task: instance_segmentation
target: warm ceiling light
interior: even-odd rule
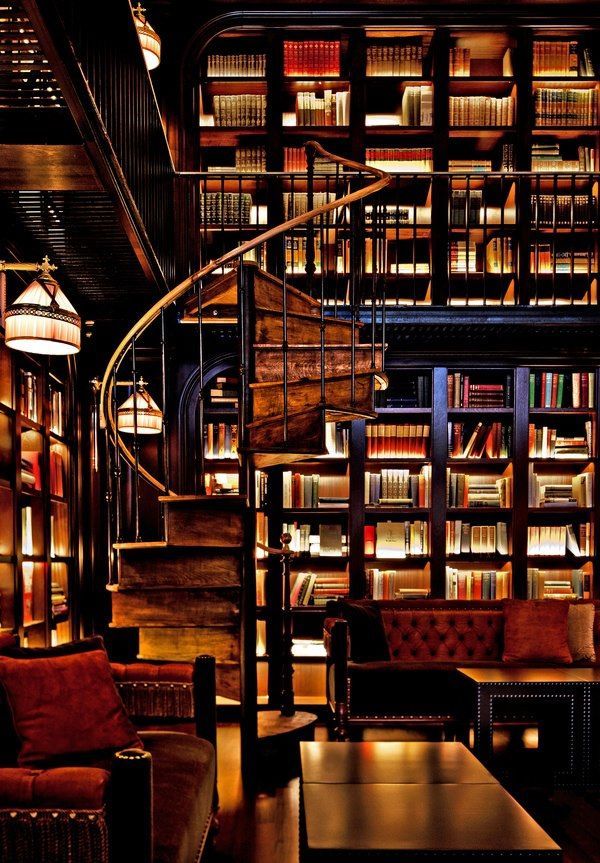
[[[117,410],[117,429],[123,433],[144,435],[155,434],[162,432],[163,414],[146,389],[145,382],[141,378],[134,393],[129,396]]]
[[[137,6],[133,8],[134,19],[146,65],[148,70],[150,71],[158,67],[160,63],[161,53],[161,42],[160,38],[148,21],[144,13],[146,12],[139,1]]]
[[[5,311],[5,341],[7,346],[13,349],[35,354],[56,355],[65,355],[77,353],[80,349],[81,319],[50,272],[56,268],[45,258],[41,265],[0,263],[0,270],[39,270],[38,275]]]

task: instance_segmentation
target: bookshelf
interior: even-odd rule
[[[0,500],[3,516],[0,532],[0,628],[18,633],[23,642],[33,646],[62,643],[71,640],[78,632],[78,569],[76,545],[74,538],[75,416],[72,398],[72,364],[62,360],[43,362],[8,350],[2,342],[0,346]]]
[[[376,253],[382,275],[377,288],[390,306],[529,306],[597,304],[598,254],[599,59],[596,55],[597,33],[591,26],[533,26],[514,22],[510,26],[371,26],[306,30],[305,38],[290,38],[288,31],[274,27],[255,33],[232,30],[214,40],[198,66],[195,168],[208,172],[200,187],[206,198],[200,226],[202,256],[213,259],[233,243],[232,233],[244,239],[302,206],[289,198],[306,196],[304,140],[315,138],[342,155],[383,167],[395,176],[377,203],[377,220],[384,223],[382,247],[376,251],[372,212],[364,212],[364,283],[368,283]],[[336,305],[348,302],[348,227],[342,218],[317,237],[317,276],[324,275],[326,297]],[[275,244],[268,252],[270,270],[280,276],[285,269],[302,288],[306,258],[306,233],[300,228],[285,251]],[[318,173],[315,194],[338,195],[347,178]],[[217,123],[215,109],[225,98],[229,107]],[[232,107],[246,97],[242,123]],[[225,217],[214,209],[220,197]],[[261,105],[258,120],[250,106]],[[371,302],[365,287],[362,302]]]
[[[469,365],[422,365],[417,358],[388,368],[389,388],[377,394],[377,420],[353,423],[348,430],[348,454],[268,469],[260,480],[269,491],[263,512],[268,512],[270,543],[278,543],[281,524],[307,524],[314,541],[320,523],[338,525],[347,542],[340,557],[324,559],[304,552],[293,563],[294,574],[330,574],[332,595],[357,597],[478,600],[558,594],[592,597],[599,560],[595,539],[599,506],[595,478],[598,447],[597,415],[598,369],[594,366],[485,364],[481,359]],[[270,666],[270,691],[277,697],[277,611],[280,607],[280,568],[277,561],[269,566],[261,599],[263,662]],[[336,478],[348,493],[349,508],[289,507],[289,476],[307,477],[307,488],[313,488],[313,475]],[[314,603],[309,591],[307,603],[294,608],[294,631],[299,651],[313,652],[310,663],[322,663],[316,648],[325,614],[323,606]],[[548,490],[550,505],[532,505],[534,480],[558,488]],[[456,441],[474,441],[469,454],[454,454]],[[399,440],[415,451],[402,456],[394,454]],[[532,455],[532,446],[544,447],[541,455]],[[305,694],[300,678],[296,678],[299,693]],[[298,665],[309,662],[305,652]],[[309,688],[318,677],[308,676]],[[410,430],[404,438],[398,430]]]

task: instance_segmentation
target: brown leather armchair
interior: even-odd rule
[[[125,704],[136,724],[149,730],[139,730],[145,748],[118,751],[109,763],[80,766],[56,766],[46,769],[22,768],[2,760],[0,768],[0,859],[17,863],[56,863],[70,859],[79,863],[195,863],[202,858],[214,821],[216,805],[216,715],[215,658],[201,655],[194,663],[113,664],[113,674]],[[194,734],[170,730],[190,724]],[[12,729],[0,728],[0,737],[12,734]]]

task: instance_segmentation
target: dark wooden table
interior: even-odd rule
[[[591,771],[591,709],[592,691],[600,682],[600,675],[596,669],[574,668],[472,668],[464,667],[457,670],[472,685],[474,692],[473,716],[476,754],[485,764],[490,764],[493,756],[493,727],[499,713],[505,715],[512,712],[525,714],[530,710],[548,709],[558,714],[562,707],[562,725],[560,739],[564,741],[567,752],[567,766],[555,770],[555,784],[562,786],[589,786]]]
[[[300,834],[300,863],[343,863],[403,861],[430,863],[435,860],[472,861],[492,860],[540,862],[562,860],[560,848],[461,743],[367,742],[363,743],[301,743],[302,774]]]

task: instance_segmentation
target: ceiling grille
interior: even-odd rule
[[[27,17],[18,2],[4,2],[0,0],[0,109],[59,109],[65,107],[64,99],[48,62],[42,52],[36,35]]]

